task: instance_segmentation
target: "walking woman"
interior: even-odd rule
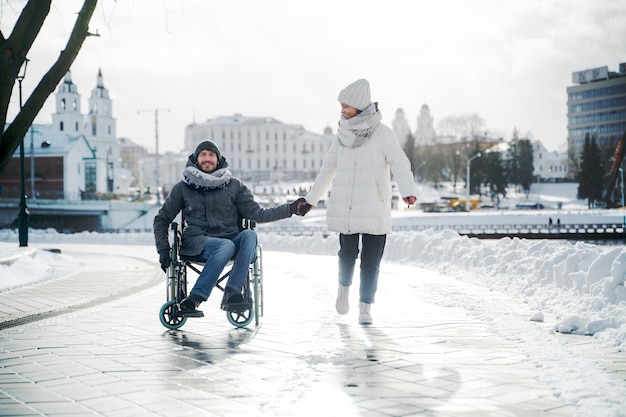
[[[339,314],[347,314],[349,310],[349,290],[352,283],[356,260],[361,251],[359,303],[359,324],[372,324],[371,306],[374,302],[378,283],[379,267],[384,251],[387,234],[391,233],[391,200],[392,196],[391,173],[397,183],[403,200],[410,206],[416,202],[416,188],[409,161],[392,130],[381,122],[382,117],[377,102],[372,102],[369,82],[365,79],[359,79],[340,91],[338,98],[342,110],[337,135],[323,161],[322,167],[309,192],[305,197],[307,204],[301,209],[304,213],[317,204],[329,186],[333,184],[327,207],[327,223],[330,231],[339,232],[340,246],[338,268],[339,282],[336,309]]]

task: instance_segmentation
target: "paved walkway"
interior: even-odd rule
[[[567,417],[576,415],[575,407],[562,404],[551,389],[540,382],[539,369],[516,344],[493,333],[487,324],[472,314],[454,306],[454,297],[478,297],[469,286],[439,289],[423,284],[418,297],[413,291],[390,291],[382,287],[373,312],[375,323],[370,327],[358,326],[354,309],[345,317],[334,313],[334,285],[328,278],[310,279],[320,262],[337,262],[335,258],[299,255],[302,275],[285,266],[286,257],[294,255],[265,252],[264,259],[265,314],[259,327],[233,328],[219,309],[219,295],[203,305],[206,317],[190,320],[178,331],[164,329],[157,314],[165,299],[165,286],[157,264],[144,261],[157,258],[150,247],[143,257],[103,255],[74,252],[74,256],[98,267],[94,270],[32,287],[0,294],[0,415],[5,416],[269,416],[425,416],[452,417],[466,416]],[[626,358],[591,338],[552,336],[569,342],[569,349],[582,358],[595,358],[623,381],[626,373]],[[403,285],[416,277],[406,277],[401,267],[384,265],[382,273],[389,284]],[[523,305],[511,305],[511,314],[528,314]],[[493,295],[488,302],[504,302]]]

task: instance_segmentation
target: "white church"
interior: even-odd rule
[[[51,130],[56,133],[64,133],[68,136],[82,135],[89,144],[95,154],[93,159],[88,162],[84,171],[86,177],[85,190],[89,192],[106,193],[127,192],[128,184],[121,180],[127,175],[116,175],[116,170],[121,169],[119,162],[120,157],[116,129],[116,120],[113,116],[113,108],[108,89],[104,87],[102,72],[99,68],[96,86],[91,90],[86,115],[81,112],[81,97],[76,86],[71,79],[71,72],[67,73],[56,94],[56,111],[52,116]]]
[[[52,124],[33,124],[27,133],[24,141],[26,192],[29,198],[73,200],[107,198],[116,193],[127,193],[130,181],[128,172],[121,167],[118,141],[116,135],[116,121],[112,114],[112,103],[108,91],[104,86],[101,69],[99,70],[96,83],[88,100],[88,110],[84,115],[81,110],[81,96],[68,71],[55,94],[55,111],[52,115]],[[3,196],[13,197],[18,194],[16,181],[10,182],[12,176],[8,175],[6,179],[0,180]],[[12,166],[19,164],[19,147],[8,166],[9,174],[13,171]]]

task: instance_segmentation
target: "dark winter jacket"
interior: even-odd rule
[[[169,249],[168,230],[171,223],[182,209],[186,223],[183,233],[183,242],[179,254],[186,256],[195,256],[202,252],[207,237],[214,237],[231,239],[239,233],[239,224],[241,217],[261,223],[274,221],[291,216],[288,202],[273,208],[261,208],[254,198],[250,190],[238,178],[232,177],[226,163],[220,164],[222,178],[228,178],[224,182],[214,188],[202,181],[215,175],[214,173],[208,174],[199,170],[191,155],[184,173],[184,179],[173,186],[163,205],[154,219],[153,227],[157,252]],[[187,175],[190,171],[196,174],[192,179]]]

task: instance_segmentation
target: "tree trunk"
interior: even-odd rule
[[[76,21],[65,48],[60,54],[57,60],[39,82],[13,121],[3,133],[0,128],[0,173],[13,155],[33,121],[50,95],[70,68],[81,48],[84,41],[89,34],[89,24],[98,0],[85,0]],[[51,0],[29,0],[22,12],[11,35],[5,40],[3,35],[0,39],[0,46],[3,52],[0,62],[0,122],[3,127],[6,123],[8,105],[11,97],[12,88],[21,67],[49,12]]]

